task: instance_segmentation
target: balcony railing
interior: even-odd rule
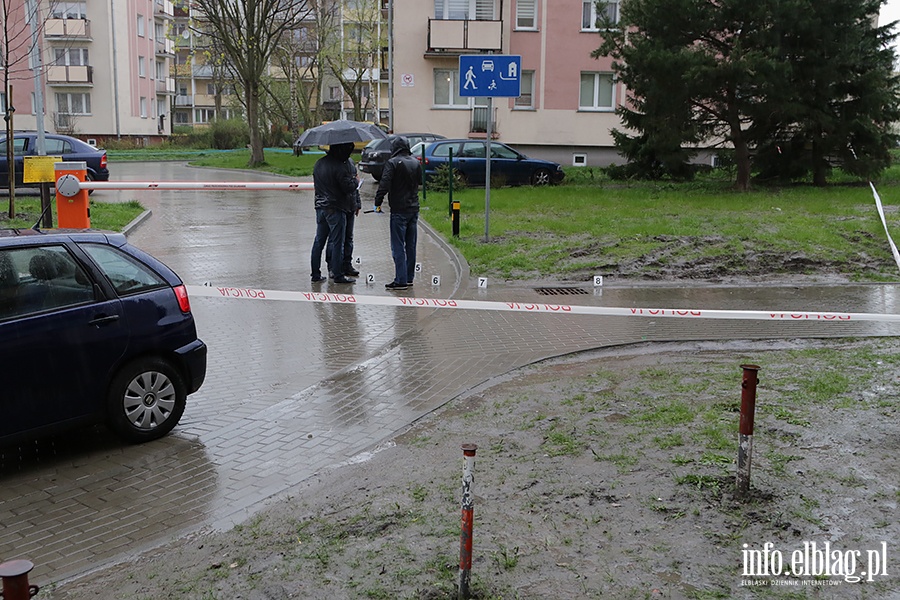
[[[52,85],[57,84],[75,84],[79,85],[92,84],[93,67],[82,65],[51,65],[47,67],[47,83]]]
[[[47,19],[43,29],[45,38],[70,39],[68,38],[81,39],[87,39],[91,38],[90,29],[90,21],[85,19]]]
[[[174,94],[175,90],[175,82],[174,78],[168,77],[166,78],[157,79],[156,84],[156,90],[158,94]]]
[[[177,95],[175,98],[175,105],[179,107],[186,107],[193,106],[193,96]]]
[[[154,16],[166,18],[173,17],[174,15],[174,8],[173,3],[169,0],[156,0],[155,5],[154,12]]]
[[[166,38],[164,39],[158,39],[156,42],[156,56],[173,56],[175,53],[175,42],[172,40]]]
[[[474,106],[470,118],[470,122],[469,133],[487,133],[488,115],[488,107],[484,106]],[[497,108],[493,107],[491,114],[491,128],[492,134],[496,134],[497,130]]]
[[[503,22],[499,20],[449,20],[429,19],[428,51],[436,53],[476,53],[486,51],[500,51],[502,47],[502,32]]]

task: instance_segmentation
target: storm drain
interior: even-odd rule
[[[582,288],[562,287],[538,287],[534,290],[540,295],[550,296],[569,295],[586,295],[590,292]]]

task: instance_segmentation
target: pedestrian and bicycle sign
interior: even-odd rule
[[[459,95],[465,97],[520,97],[521,69],[521,55],[461,55],[459,59],[460,85]]]

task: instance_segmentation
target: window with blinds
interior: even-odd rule
[[[537,29],[537,0],[516,0],[516,29]]]
[[[497,20],[496,0],[435,0],[435,18],[441,20]]]

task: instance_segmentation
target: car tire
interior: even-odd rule
[[[543,186],[551,184],[551,174],[549,169],[543,168],[538,168],[532,175],[531,182],[533,186]]]
[[[107,403],[108,422],[113,431],[129,442],[140,443],[160,438],[170,432],[178,423],[185,409],[187,396],[187,389],[182,376],[168,361],[160,358],[143,358],[128,364],[118,371],[109,388]]]

